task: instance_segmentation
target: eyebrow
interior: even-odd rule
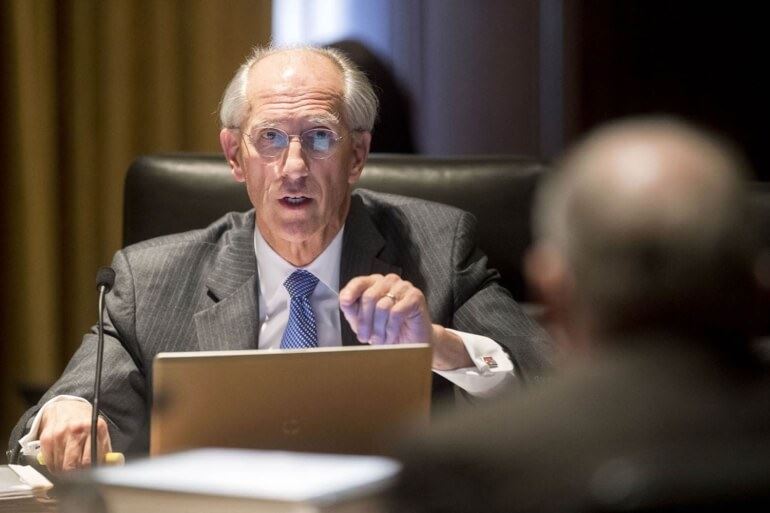
[[[338,116],[332,114],[324,116],[314,116],[308,119],[311,123],[316,124],[340,124],[340,120]]]
[[[308,117],[306,121],[314,125],[341,125],[340,117],[330,114],[328,115],[321,115]],[[278,119],[274,120],[269,120],[257,121],[252,127],[252,129],[278,128],[287,123],[287,119]]]

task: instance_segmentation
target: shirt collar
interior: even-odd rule
[[[280,290],[284,290],[283,283],[288,276],[298,268],[289,263],[273,250],[263,237],[255,223],[254,242],[260,287],[260,292],[267,301]],[[313,262],[302,268],[312,273],[331,291],[338,295],[339,291],[340,266],[344,226],[327,247]]]

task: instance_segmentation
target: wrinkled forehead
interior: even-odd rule
[[[249,75],[247,95],[250,105],[252,122],[256,119],[263,120],[285,119],[289,120],[300,117],[320,117],[329,116],[342,120],[341,114],[344,91],[344,81],[341,69],[326,56],[310,51],[286,51],[271,55],[257,62],[252,68]]]

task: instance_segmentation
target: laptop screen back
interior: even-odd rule
[[[383,454],[403,427],[428,424],[430,410],[431,378],[431,349],[425,343],[388,346],[360,346],[272,351],[233,351],[162,353],[155,358],[153,370],[153,403],[151,419],[151,454],[156,455],[197,447],[232,447],[354,454]]]

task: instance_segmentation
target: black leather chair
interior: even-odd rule
[[[534,191],[538,181],[547,170],[546,166],[535,160],[508,156],[441,158],[418,156],[376,154],[371,155],[358,186],[379,191],[418,197],[456,206],[474,214],[478,220],[479,244],[489,257],[490,263],[501,272],[503,282],[518,300],[533,300],[524,283],[521,266],[522,255],[531,240],[530,212]],[[171,154],[138,157],[131,166],[126,177],[124,213],[124,245],[161,235],[204,227],[229,211],[244,211],[252,208],[243,185],[234,181],[222,156],[211,154]],[[754,183],[752,201],[760,238],[770,249],[770,184]]]
[[[503,282],[518,300],[529,299],[521,273],[521,258],[530,241],[530,208],[537,181],[546,170],[544,165],[534,160],[512,157],[479,157],[445,158],[382,154],[371,155],[358,186],[378,191],[412,196],[456,206],[474,214],[478,220],[479,244],[488,256],[491,264],[501,272]],[[244,211],[252,208],[243,185],[234,181],[223,158],[218,155],[175,154],[139,157],[131,166],[126,177],[123,243],[127,245],[156,236],[204,227],[229,211]]]

